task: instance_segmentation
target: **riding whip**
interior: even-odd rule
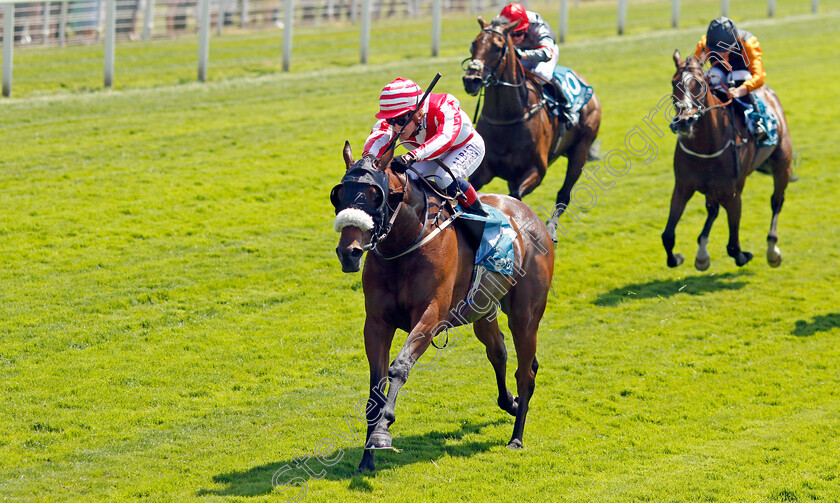
[[[438,72],[429,85],[425,93],[412,111],[409,120],[411,120],[420,108],[442,75]],[[383,157],[388,152],[395,148],[396,143],[405,128],[410,121],[406,121],[402,126],[400,130],[392,139],[388,146],[383,152]]]

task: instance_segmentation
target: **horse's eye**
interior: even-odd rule
[[[331,202],[337,211],[340,206],[344,196],[344,189],[343,184],[339,184],[333,188],[331,192],[330,197]]]
[[[374,208],[378,208],[382,204],[384,197],[380,189],[376,187],[370,186],[365,189],[365,194],[366,202]]]
[[[469,49],[471,54],[474,54],[475,50],[475,42],[472,42],[470,45],[470,49]]]

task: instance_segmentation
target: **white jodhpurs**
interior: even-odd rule
[[[485,154],[485,145],[483,139],[476,131],[466,144],[443,155],[440,159],[451,171],[456,178],[466,179],[480,166]],[[439,188],[444,189],[454,181],[448,173],[433,160],[425,160],[414,163],[413,167],[425,178],[435,183]]]

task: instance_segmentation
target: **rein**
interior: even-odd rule
[[[423,216],[423,227],[413,241],[406,249],[394,254],[383,254],[375,247],[389,232],[396,217],[403,205],[402,200],[399,204],[388,224],[386,232],[380,236],[375,243],[372,242],[365,246],[364,249],[371,250],[379,257],[385,260],[392,260],[403,256],[421,247],[429,242],[433,239],[443,230],[454,222],[463,212],[463,210],[457,210],[445,221],[441,224],[436,224],[434,229],[426,235],[429,220],[428,215],[429,201],[424,195],[423,199],[424,203]],[[446,200],[450,199],[439,192],[412,167],[409,168],[418,175],[420,179],[438,195],[442,197]],[[404,195],[406,189],[411,183],[409,177],[406,175],[404,184],[400,178],[403,188],[402,194]]]
[[[521,82],[517,83],[509,82],[496,78],[496,73],[509,53],[508,48],[508,36],[492,28],[485,28],[480,31],[500,36],[505,40],[502,50],[502,54],[496,64],[487,77],[481,76],[482,87],[479,94],[473,119],[474,124],[477,122],[482,98],[485,88],[491,86],[503,86],[516,88],[525,86],[528,92],[534,92],[527,88],[527,76],[523,73]],[[539,112],[546,104],[546,99],[538,95],[541,99],[527,109],[521,117],[507,121],[496,121],[483,117],[484,121],[491,125],[512,125],[522,122],[526,122]],[[473,58],[467,58],[462,63],[469,61]]]
[[[731,130],[728,140],[724,146],[715,152],[708,154],[699,153],[688,148],[683,142],[683,136],[678,134],[678,145],[682,151],[692,156],[703,159],[715,159],[719,157],[734,144],[733,156],[734,168],[734,177],[738,179],[740,172],[740,159],[739,150],[747,144],[735,125],[734,112],[730,109],[726,107],[732,103],[733,99],[730,95],[725,102],[720,102],[714,105],[706,107],[694,114],[694,118],[698,119],[708,112],[717,109],[721,109],[726,114],[729,123],[727,129]],[[677,68],[678,72],[683,72],[691,66],[687,64]],[[711,90],[718,89],[726,90],[725,86],[719,85],[711,88]],[[708,81],[704,79],[707,89],[707,97],[709,89]],[[674,122],[675,123],[682,119],[678,117]],[[757,149],[753,156],[757,155]]]

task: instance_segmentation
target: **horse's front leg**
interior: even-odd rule
[[[366,421],[367,425],[366,444],[370,439],[371,435],[378,421],[382,415],[382,411],[385,401],[385,385],[388,366],[390,346],[396,329],[379,319],[370,316],[366,318],[364,331],[365,347],[370,369],[370,393],[366,408]],[[370,450],[365,450],[357,472],[358,473],[375,470],[374,452]]]
[[[694,191],[675,184],[671,202],[669,215],[666,227],[661,236],[662,242],[667,254],[667,265],[670,267],[676,267],[683,263],[685,257],[681,254],[674,254],[673,250],[675,242],[675,229],[684,211],[686,205],[692,196]]]
[[[696,269],[700,271],[704,271],[708,269],[710,265],[710,255],[707,248],[710,231],[714,222],[718,215],[719,211],[719,204],[707,195],[706,200],[707,217],[702,231],[698,238],[698,250],[696,255],[695,264]]]
[[[741,194],[739,190],[734,196],[722,203],[727,212],[730,233],[727,249],[729,256],[733,257],[737,266],[742,267],[753,258],[753,254],[747,251],[742,251],[739,242],[739,229],[741,214]]]
[[[395,406],[397,397],[401,388],[406,382],[411,369],[429,346],[434,336],[444,328],[440,322],[444,318],[436,304],[430,304],[424,311],[418,322],[413,324],[414,328],[410,332],[405,343],[388,370],[388,390],[382,413],[368,438],[365,449],[383,449],[392,447],[392,438],[388,428],[395,420]]]

